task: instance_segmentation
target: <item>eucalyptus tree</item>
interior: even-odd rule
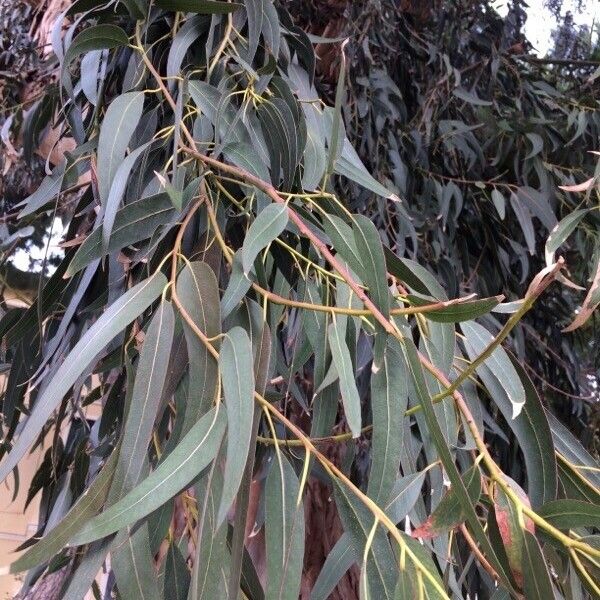
[[[436,276],[427,267],[437,255],[418,251],[419,235],[434,248],[444,248],[434,232],[456,227],[463,199],[453,174],[416,191],[389,174],[368,170],[346,135],[361,119],[383,101],[375,82],[354,116],[344,109],[349,49],[342,41],[309,35],[272,1],[159,0],[155,2],[78,0],[59,17],[52,40],[59,71],[26,126],[40,132],[47,117],[75,146],[20,206],[19,228],[58,211],[66,222],[65,257],[30,306],[8,309],[0,323],[9,373],[2,399],[3,443],[0,479],[18,478],[18,465],[32,447],[50,444],[28,495],[42,491],[41,527],[10,567],[13,572],[27,571],[26,587],[60,572],[61,598],[81,598],[90,589],[101,595],[95,577],[110,556],[107,589],[123,598],[329,598],[347,572],[355,574],[360,598],[566,597],[598,594],[598,463],[543,405],[522,361],[502,346],[547,290],[571,283],[560,249],[572,233],[592,245],[598,217],[593,172],[584,185],[563,190],[581,205],[563,215],[533,187],[480,179],[502,221],[507,191],[529,254],[538,256],[532,213],[551,231],[532,271],[522,267],[523,294],[506,300],[496,286],[481,298]],[[439,151],[451,165],[475,168],[483,153],[472,126],[446,118]],[[337,44],[341,66],[330,105],[319,97],[314,45]],[[311,551],[319,541],[314,488],[328,490],[323,512],[340,526],[325,561]],[[411,212],[428,198],[444,209],[426,238],[412,225]],[[502,98],[487,100],[453,80],[452,99],[473,107],[503,110]],[[541,177],[540,134],[526,131],[530,154],[513,156]],[[508,473],[497,454],[498,440],[514,439],[523,461]],[[597,303],[597,279],[590,287],[572,327],[585,324]],[[520,256],[521,241],[503,239],[497,246],[498,263],[510,268],[504,242]],[[416,155],[424,151],[423,141],[412,134],[412,146]],[[97,420],[86,418],[87,406],[101,406]],[[389,127],[384,146],[393,148],[395,128]],[[502,161],[512,148],[499,144]]]

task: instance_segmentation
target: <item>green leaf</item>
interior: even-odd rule
[[[330,239],[336,252],[341,255],[355,273],[360,274],[364,271],[361,258],[357,248],[352,228],[348,225],[340,218],[334,215],[323,213],[323,229]]]
[[[159,273],[130,289],[111,305],[85,334],[81,338],[65,359],[46,388],[38,398],[31,413],[9,455],[0,466],[0,481],[4,480],[20,460],[42,429],[47,420],[63,398],[81,375],[87,371],[100,351],[133,320],[143,312],[162,292],[166,284],[166,277]]]
[[[257,216],[250,226],[246,234],[242,248],[242,261],[244,273],[248,275],[258,254],[267,246],[271,243],[282,233],[286,226],[288,221],[288,209],[286,205],[280,204],[271,204],[263,209]]]
[[[169,546],[165,560],[165,567],[164,584],[162,598],[169,598],[169,600],[187,600],[188,596],[188,589],[190,585],[190,577],[185,558],[173,540]]]
[[[261,125],[263,134],[269,151],[272,183],[278,187],[282,176],[283,180],[281,187],[285,190],[290,189],[300,158],[297,146],[296,139],[299,135],[300,123],[284,99],[277,97],[260,104],[257,112]]]
[[[63,62],[63,69],[69,68],[67,67],[75,58],[84,53],[95,50],[112,49],[121,46],[126,46],[129,42],[128,36],[123,29],[115,25],[109,24],[103,24],[94,26],[87,27],[76,36],[68,47],[65,54]]]
[[[356,562],[356,558],[354,550],[351,544],[350,535],[346,531],[338,540],[327,556],[326,560],[312,589],[310,599],[313,600],[326,600],[337,585],[340,580],[352,565]]]
[[[432,296],[438,300],[447,300],[446,294],[443,288],[431,274],[428,270],[412,260],[398,257],[393,251],[384,245],[384,252],[387,270],[394,276],[405,283],[418,293]]]
[[[142,115],[144,100],[144,94],[140,92],[128,92],[117,97],[109,106],[101,125],[98,144],[97,167],[98,190],[103,207],[106,207],[113,180],[124,158],[130,140],[139,122]]]
[[[106,556],[110,549],[113,540],[110,539],[97,542],[91,545],[77,567],[75,572],[64,590],[63,599],[75,599],[79,600],[84,597],[89,592],[93,582],[100,571],[105,561]]]
[[[169,52],[167,63],[167,77],[174,77],[179,75],[182,63],[189,48],[195,43],[197,39],[208,31],[211,22],[210,18],[203,16],[195,15],[185,21],[173,39]]]
[[[436,537],[456,527],[466,520],[466,513],[463,509],[461,500],[452,487],[442,498],[440,502],[428,519],[412,532],[412,537],[416,538],[429,539]],[[478,466],[473,466],[466,471],[462,477],[469,499],[471,505],[477,505],[481,492],[481,475]]]
[[[476,94],[465,89],[466,88],[458,87],[452,90],[453,95],[458,98],[467,102],[473,105],[480,106],[491,106],[492,102],[479,98]]]
[[[505,199],[503,195],[497,188],[493,188],[491,194],[492,200],[496,209],[501,220],[505,220],[506,208],[506,203]]]
[[[93,261],[105,255],[116,251],[145,239],[149,239],[159,227],[171,221],[177,214],[167,194],[160,193],[130,203],[117,212],[107,248],[103,249],[102,244],[102,229],[98,228],[89,234],[78,250],[68,267],[66,275],[72,276]]]
[[[203,81],[191,80],[188,83],[188,90],[195,104],[207,117],[217,130],[219,134],[219,139],[225,140],[229,143],[240,143],[253,146],[247,129],[235,108],[229,100],[227,91],[222,92],[218,89]]]
[[[173,338],[175,318],[171,302],[161,302],[149,326],[140,355],[132,395],[122,433],[118,462],[108,500],[110,505],[136,486],[138,482],[146,460],[148,449],[167,374],[168,361],[163,358],[170,353]]]
[[[361,406],[360,397],[356,385],[355,377],[349,351],[344,338],[346,332],[342,332],[339,323],[333,322],[327,327],[327,335],[332,356],[332,360],[339,377],[340,384],[340,388],[344,410],[348,424],[354,438],[360,437],[361,432]]]
[[[487,366],[483,365],[476,371],[516,437],[524,456],[528,482],[527,490],[531,503],[534,508],[556,497],[557,481],[556,464],[554,456],[554,446],[547,419],[534,385],[521,365],[515,359],[511,359],[514,370],[525,391],[526,401],[520,415],[512,419],[513,406],[504,388],[499,382],[498,373],[493,373]]]
[[[412,509],[420,496],[421,491],[425,478],[426,472],[422,471],[399,478],[395,483],[390,494],[385,507],[385,512],[394,523],[398,524],[401,520],[405,518]]]
[[[35,212],[52,200],[60,193],[63,183],[67,161],[63,160],[60,164],[55,167],[51,174],[45,177],[34,192],[24,200],[25,205],[19,214],[19,219],[29,215]]]
[[[341,148],[343,147],[343,140],[341,144],[339,143],[344,137],[344,131],[341,112],[345,94],[344,86],[346,71],[346,63],[344,51],[345,43],[340,46],[340,63],[337,83],[336,87],[335,102],[332,117],[332,123],[330,137],[328,144],[327,170],[326,171],[328,175],[333,173],[336,161],[339,157]]]
[[[390,302],[384,253],[379,233],[371,220],[362,215],[356,215],[353,220],[353,230],[356,247],[363,266],[363,282],[367,284],[371,298],[384,317],[389,318]]]
[[[304,540],[305,536],[304,505],[299,497],[300,489],[299,479],[287,459],[282,453],[278,454],[267,478],[265,493],[265,522],[267,583],[266,596],[271,600],[296,600],[299,596],[301,578],[304,560]]]
[[[418,597],[417,583],[413,575],[408,568],[401,572],[400,570],[394,594],[394,600],[411,600]]]
[[[250,444],[254,407],[254,396],[255,383],[252,360],[252,347],[247,332],[240,327],[234,327],[225,336],[219,357],[219,366],[227,411],[227,457],[225,462],[223,491],[219,508],[217,522],[222,523],[236,496],[242,477],[250,449]]]
[[[90,521],[71,541],[71,545],[82,545],[109,535],[143,518],[158,508],[188,485],[204,468],[210,464],[217,454],[225,428],[225,417],[223,412],[214,408],[198,421],[190,431],[152,473],[123,498]]]
[[[122,598],[138,598],[144,600],[161,600],[160,592],[149,543],[148,525],[145,523],[133,532],[128,528],[114,539],[110,554],[111,566],[115,576],[117,587]]]
[[[399,201],[396,195],[376,180],[368,171],[358,156],[356,152],[349,143],[345,141],[342,154],[335,162],[334,172],[353,181],[368,190],[378,195],[391,200]]]
[[[207,263],[196,261],[185,265],[178,277],[176,287],[178,297],[184,309],[195,325],[208,337],[213,338],[221,334],[221,320],[218,284],[214,273]],[[217,362],[186,321],[182,322],[187,346],[189,366],[189,390],[182,432],[184,436],[191,428],[213,405],[218,384],[218,367]]]
[[[251,65],[255,57],[259,42],[259,38],[262,32],[266,42],[270,44],[273,55],[277,58],[280,34],[279,27],[279,19],[272,0],[245,0],[245,4],[248,20],[248,51],[245,57],[246,61]]]
[[[372,434],[371,465],[367,493],[379,506],[387,502],[399,472],[404,429],[403,422],[408,400],[408,383],[404,359],[397,341],[383,333],[377,334],[375,355],[371,371],[371,404],[373,428]],[[382,353],[377,351],[377,344],[384,345]]]
[[[431,321],[439,323],[454,323],[471,320],[487,314],[501,302],[503,296],[496,296],[496,297],[468,300],[423,313],[424,317]],[[437,302],[431,298],[425,298],[409,293],[408,298],[413,306],[423,306]]]
[[[424,413],[427,424],[442,463],[447,473],[457,499],[461,506],[471,530],[487,558],[499,574],[503,583],[512,590],[512,586],[485,533],[470,498],[469,493],[455,464],[449,448],[445,440],[436,416],[431,398],[428,391],[422,366],[419,360],[418,351],[412,340],[406,337],[403,340],[403,348],[416,394]]]
[[[379,599],[392,598],[398,571],[398,565],[384,529],[380,526],[375,534],[367,559],[367,574],[371,593],[373,597]],[[374,520],[372,513],[339,482],[333,478],[335,501],[345,530],[349,535],[350,541],[355,557],[362,559],[368,536],[373,526]]]
[[[525,239],[529,253],[532,255],[535,253],[535,232],[533,226],[531,214],[525,203],[520,199],[518,195],[511,191],[510,198],[511,206],[517,218]]]
[[[60,552],[72,536],[80,530],[92,517],[96,515],[103,505],[108,493],[117,463],[118,449],[115,449],[101,470],[88,487],[85,492],[71,508],[64,518],[31,547],[29,548],[10,565],[11,574],[31,569],[51,559]]]
[[[532,145],[532,150],[523,158],[526,160],[534,157],[538,155],[543,149],[544,144],[543,139],[539,134],[533,133],[525,133],[526,137],[528,138]]]
[[[554,594],[550,577],[545,560],[537,540],[533,534],[528,531],[524,531],[523,550],[523,564],[524,584],[523,589],[524,595],[527,600],[546,600],[554,598]]]
[[[221,310],[223,318],[227,317],[240,302],[252,285],[252,281],[244,272],[242,261],[242,250],[240,249],[234,254],[229,281],[221,300]]]
[[[524,387],[513,366],[508,356],[502,347],[498,345],[483,364],[494,376],[505,391],[512,405],[512,414],[511,419],[518,417],[525,403],[526,397]],[[475,360],[494,341],[494,337],[482,326],[472,321],[468,321],[461,324],[461,328],[465,336],[465,344],[467,352],[471,360]],[[478,374],[482,368],[478,368]]]
[[[147,151],[153,142],[151,141],[146,143],[129,153],[120,163],[114,175],[106,201],[102,226],[102,248],[107,250],[110,244],[110,240],[115,219],[121,203],[125,190],[130,178],[131,171],[137,161],[143,153]],[[168,189],[167,194],[171,196]],[[181,211],[181,202],[179,208]]]
[[[545,249],[545,258],[547,266],[554,264],[555,260],[555,254],[558,249],[566,240],[575,229],[583,218],[591,209],[579,209],[571,213],[559,222],[551,232],[546,242]]]
[[[307,140],[303,157],[302,188],[305,190],[312,191],[317,189],[324,175],[326,168],[326,154],[324,144],[318,132],[307,126]]]
[[[560,529],[568,529],[580,527],[587,527],[600,528],[600,506],[590,503],[577,500],[565,499],[547,502],[538,509],[537,513],[556,527]]]
[[[157,0],[156,5],[160,8],[173,11],[192,12],[202,14],[224,14],[231,13],[241,8],[242,4],[231,2],[211,0]]]
[[[218,503],[222,494],[223,484],[223,478],[216,461],[207,475],[200,480],[196,487],[198,506],[198,536],[190,586],[189,600],[210,600],[214,598],[223,597],[222,590],[228,575],[222,571],[229,560],[229,554],[227,548],[227,523],[217,524],[217,517]]]
[[[267,166],[262,160],[260,156],[253,146],[242,142],[226,143],[223,148],[223,153],[226,158],[235,165],[243,169],[265,181],[269,181],[269,172]],[[266,196],[262,191],[260,193],[266,198]],[[268,198],[266,202],[271,202]]]
[[[595,488],[600,488],[600,474],[597,470],[598,465],[597,462],[576,437],[549,411],[545,411],[545,416],[551,431],[552,439],[557,451],[573,465],[580,465],[587,468],[577,470],[577,475],[589,483],[590,487]]]

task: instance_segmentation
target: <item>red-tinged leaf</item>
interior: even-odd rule
[[[457,495],[451,488],[444,496],[434,511],[429,518],[412,532],[412,538],[430,539],[434,538],[460,525],[466,518],[465,512]],[[481,493],[481,477],[478,466],[474,465],[464,474],[462,478],[472,504],[476,505]]]
[[[495,514],[498,527],[513,575],[520,588],[523,584],[523,572],[522,567],[523,553],[523,530],[520,523],[515,505],[511,501],[501,487],[497,486],[495,490],[494,497]],[[515,483],[507,478],[507,482],[528,507],[530,506],[529,499],[523,490]],[[524,522],[527,531],[534,534],[534,524],[529,518],[525,517]]]

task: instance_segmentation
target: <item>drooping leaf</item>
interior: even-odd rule
[[[494,512],[497,525],[513,576],[520,587],[523,583],[523,554],[524,532],[522,526],[523,522],[527,530],[534,534],[534,524],[529,518],[519,518],[518,509],[502,488],[498,484],[494,491]],[[529,500],[524,492],[513,482],[507,479],[507,483],[511,486],[525,505],[529,506]]]
[[[97,229],[91,232],[81,245],[67,269],[67,276],[73,275],[96,259],[132,244],[151,237],[160,226],[170,222],[177,213],[166,193],[159,193],[133,202],[128,204],[117,212],[107,248],[102,249],[102,229]]]
[[[226,92],[222,92],[204,81],[190,80],[188,84],[189,93],[196,105],[215,127],[219,134],[219,139],[228,143],[235,142],[253,146],[247,129],[239,113],[231,103]]]
[[[271,44],[271,49],[276,58],[278,54],[278,46],[274,47],[274,42],[279,43],[280,32],[279,31],[279,20],[275,9],[271,0],[246,0],[245,5],[248,21],[248,51],[246,57],[247,62],[251,64],[255,56],[258,47],[260,34],[264,32],[265,40]]]
[[[585,468],[577,469],[577,475],[585,481],[587,481],[592,488],[600,488],[600,474],[596,469],[598,464],[591,455],[584,447],[578,439],[549,411],[545,411],[544,415],[547,420],[551,432],[552,440],[556,449],[567,461],[573,465],[579,465]],[[547,501],[554,499],[548,497]]]
[[[55,167],[51,174],[46,176],[34,192],[24,200],[25,205],[19,214],[20,219],[35,212],[55,198],[60,192],[62,188],[67,164],[66,160],[62,160],[60,164]]]
[[[262,210],[257,216],[250,226],[247,232],[242,249],[242,262],[244,272],[247,276],[255,260],[259,253],[282,233],[286,226],[288,221],[288,211],[287,206],[278,204],[271,204]]]
[[[487,366],[482,365],[477,371],[494,401],[500,410],[506,421],[514,433],[523,452],[528,479],[527,493],[534,509],[547,501],[555,499],[557,487],[556,463],[554,456],[554,446],[547,418],[534,386],[524,369],[515,359],[511,359],[512,365],[525,391],[526,400],[520,415],[512,419],[513,406],[504,388],[499,381],[497,373],[493,373]]]
[[[115,450],[84,493],[60,522],[24,553],[17,558],[11,565],[10,569],[12,573],[28,570],[54,557],[65,546],[72,536],[82,528],[90,518],[96,515],[104,503],[109,490],[117,462],[119,452]]]
[[[162,597],[174,600],[186,600],[188,597],[188,591],[190,584],[190,576],[185,559],[173,540],[169,546],[165,562],[165,570],[163,592]]]
[[[536,537],[528,531],[523,531],[523,568],[524,584],[523,589],[525,597],[529,600],[546,600],[554,597],[553,589],[546,562]]]
[[[356,245],[353,233],[352,228],[348,225],[340,218],[334,215],[323,214],[323,227],[330,239],[337,253],[341,255],[353,271],[358,274],[364,271],[361,258]]]
[[[188,50],[197,39],[207,31],[210,25],[210,18],[196,15],[185,21],[185,22],[178,31],[174,38],[170,48],[167,63],[167,77],[174,77],[178,75],[180,71],[182,63]]]
[[[124,598],[140,598],[146,600],[160,600],[160,593],[156,573],[154,569],[153,558],[150,552],[149,537],[147,523],[143,525],[134,531],[128,528],[114,539],[110,554],[111,566],[120,595]]]
[[[240,327],[235,327],[227,333],[222,345],[219,357],[219,366],[227,411],[227,449],[224,476],[223,491],[219,506],[217,522],[222,523],[237,493],[248,457],[254,409],[254,401],[253,397],[255,386],[252,361],[252,347],[247,332]]]
[[[138,483],[147,455],[147,451],[160,402],[167,373],[168,363],[163,357],[170,351],[174,332],[175,318],[171,302],[161,302],[149,326],[139,360],[132,395],[122,433],[118,462],[109,496],[109,503],[122,497],[123,493],[131,490]]]
[[[102,246],[103,250],[107,251],[109,247],[113,228],[118,210],[133,167],[142,154],[148,150],[152,142],[148,142],[129,153],[120,163],[117,168],[111,183],[109,192],[106,199],[104,215],[102,223]],[[179,208],[181,211],[181,202]]]
[[[393,594],[398,568],[392,549],[383,528],[380,526],[374,537],[367,559],[367,572],[370,592],[374,598],[393,598]],[[340,483],[333,479],[336,504],[346,533],[348,533],[355,556],[362,559],[367,539],[373,526],[374,518],[367,508],[358,500]]]
[[[505,220],[506,210],[506,202],[504,197],[502,193],[497,188],[493,188],[491,194],[492,200],[496,209],[501,220]]]
[[[403,441],[403,422],[408,400],[408,383],[405,364],[398,342],[391,337],[386,343],[379,357],[376,348],[371,377],[371,407],[373,419],[371,467],[367,493],[378,505],[387,502],[398,475],[401,459],[401,452]],[[384,332],[377,335],[387,337]]]
[[[368,171],[354,150],[349,143],[344,143],[342,154],[335,162],[334,172],[359,184],[359,185],[381,197],[396,201],[398,200],[394,193],[377,181]]]
[[[218,411],[214,408],[197,422],[190,431],[152,473],[123,498],[89,522],[71,541],[71,545],[81,545],[104,537],[143,518],[158,508],[192,481],[215,457],[218,451],[225,428],[225,418],[224,411]]]
[[[217,517],[218,504],[222,494],[223,478],[216,463],[206,475],[196,486],[198,503],[198,538],[196,546],[196,552],[192,572],[188,600],[209,600],[220,596],[227,579],[222,570],[229,560],[227,546],[227,523],[217,524]]]
[[[195,325],[209,338],[213,338],[221,334],[221,320],[218,284],[214,273],[207,263],[196,261],[185,265],[178,277],[176,287],[179,300],[184,309]],[[188,354],[189,367],[189,390],[182,432],[184,436],[191,428],[210,408],[213,404],[218,383],[218,367],[217,362],[184,318],[183,326]]]
[[[124,157],[131,138],[139,122],[142,115],[144,100],[144,94],[140,92],[128,92],[117,97],[109,106],[103,120],[99,135],[97,165],[98,190],[102,204],[106,206],[114,178]]]
[[[526,401],[526,394],[522,383],[508,356],[499,345],[486,360],[484,364],[494,376],[505,391],[512,404],[512,419],[518,417]],[[473,321],[467,321],[460,324],[465,337],[465,344],[469,357],[473,360],[483,353],[495,339],[484,327]]]
[[[221,300],[221,311],[224,318],[228,316],[242,299],[253,284],[249,276],[245,274],[242,262],[242,251],[238,249],[233,258],[229,282]]]
[[[344,533],[336,543],[329,553],[314,585],[311,592],[310,600],[326,600],[347,571],[356,561],[355,553],[352,546],[349,533]]]
[[[397,479],[390,493],[389,498],[385,507],[385,512],[393,522],[397,524],[408,515],[420,496],[421,491],[426,474],[424,470]]]
[[[434,412],[434,406],[428,391],[422,366],[419,360],[418,353],[413,341],[406,338],[403,341],[403,349],[416,394],[424,413],[437,450],[443,465],[449,477],[453,491],[467,522],[485,554],[501,577],[506,587],[513,588],[481,525],[468,491],[454,462]]]
[[[93,326],[83,335],[59,368],[53,378],[38,399],[20,434],[18,439],[8,456],[0,466],[0,481],[4,480],[16,465],[37,436],[53,411],[78,378],[90,367],[94,359],[102,349],[134,319],[142,313],[160,294],[166,284],[166,278],[160,273],[131,288],[109,307]]]
[[[81,54],[95,50],[110,49],[121,46],[125,46],[129,43],[128,36],[122,28],[112,24],[102,24],[94,26],[87,27],[76,36],[68,47],[63,60],[63,69],[68,67],[71,62]]]
[[[370,219],[361,215],[356,215],[353,221],[353,230],[357,250],[362,259],[363,269],[363,281],[368,285],[371,298],[384,317],[389,318],[390,303],[384,254],[382,244],[377,229]]]
[[[344,338],[344,333],[338,323],[334,322],[327,327],[327,335],[332,356],[332,360],[339,377],[342,400],[347,421],[354,438],[359,437],[361,432],[361,408],[360,397],[357,390],[354,372],[348,347]]]
[[[304,556],[305,523],[303,501],[299,498],[300,486],[297,476],[284,454],[280,453],[271,469],[267,478],[265,493],[266,497],[265,506],[266,532],[267,598],[281,600],[296,600],[299,595]]]

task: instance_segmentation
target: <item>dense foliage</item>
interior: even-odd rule
[[[49,448],[29,492],[42,491],[41,528],[10,568],[28,572],[26,589],[51,573],[62,572],[60,598],[82,598],[110,553],[108,588],[123,598],[239,598],[343,598],[552,597],[571,598],[599,594],[600,477],[597,462],[549,410],[566,388],[577,395],[596,347],[592,332],[600,285],[596,153],[600,122],[593,63],[563,71],[529,56],[519,1],[504,20],[483,2],[445,3],[440,11],[406,2],[330,3],[299,8],[296,2],[159,0],[149,10],[140,0],[80,0],[59,17],[52,40],[57,79],[33,105],[18,110],[5,130],[33,149],[48,124],[75,143],[6,224],[6,239],[18,240],[57,213],[66,225],[65,257],[29,307],[7,307],[0,324],[8,373],[0,410],[4,435],[0,478],[17,477],[19,461],[45,438]],[[85,417],[90,405],[102,407],[98,420]],[[582,399],[572,397],[580,417],[589,409]],[[327,560],[312,548],[326,546]]]

